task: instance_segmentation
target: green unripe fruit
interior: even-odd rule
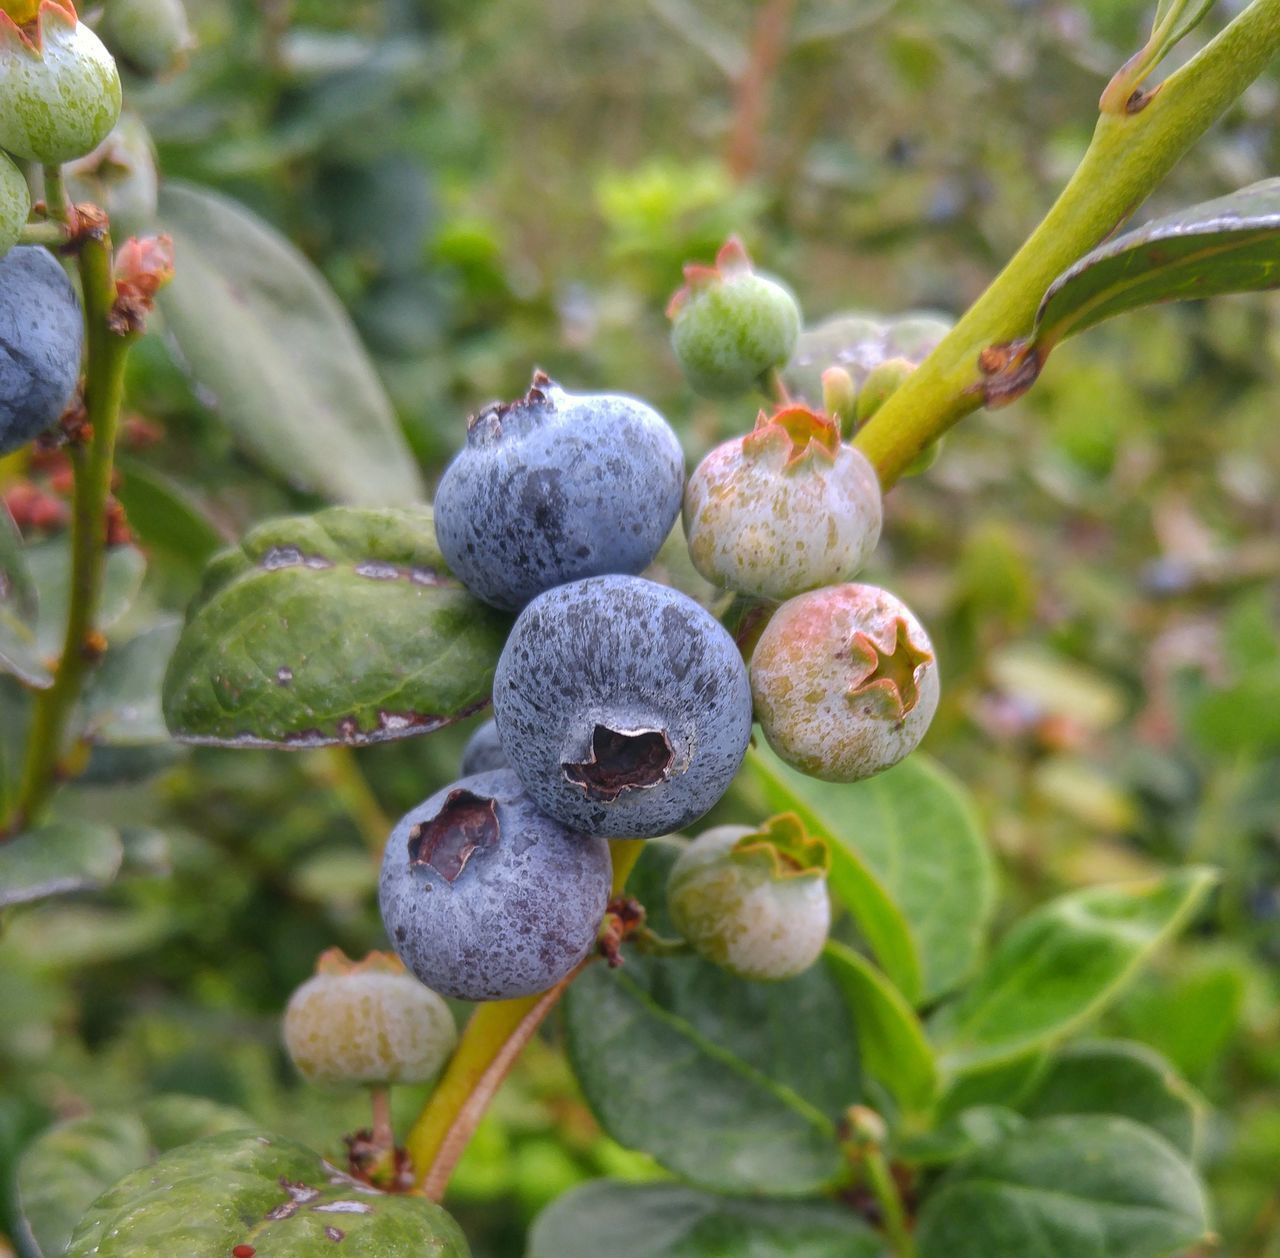
[[[126,112],[106,139],[89,154],[64,166],[68,196],[75,202],[88,201],[107,210],[115,238],[120,242],[129,236],[143,234],[155,221],[158,201],[158,181],[154,149],[147,128],[136,115]]]
[[[182,0],[108,0],[106,11],[99,25],[103,37],[128,69],[148,77],[155,77],[180,68],[185,63],[187,54],[195,42]]]
[[[60,164],[89,153],[105,138],[117,121],[121,106],[121,85],[114,59],[91,29],[78,20],[70,0],[42,0],[34,27],[21,28],[6,14],[0,16],[0,147],[21,158],[47,164]]]
[[[857,427],[863,426],[916,369],[916,364],[904,358],[892,358],[881,363],[869,372],[858,394],[855,413]]]
[[[671,869],[667,887],[668,907],[676,928],[701,956],[740,977],[770,982],[794,977],[808,969],[821,955],[831,922],[826,880],[830,854],[824,841],[808,836],[796,816],[784,813],[755,830],[745,826],[723,826],[704,832],[683,851]]]
[[[377,1085],[422,1082],[434,1077],[455,1048],[457,1036],[453,1015],[443,998],[414,979],[392,954],[372,953],[358,964],[350,961],[336,948],[319,957],[316,974],[292,994],[284,1018],[284,1040],[290,1056],[300,1073],[312,1083]]]
[[[672,338],[673,349],[692,388],[707,397],[735,396],[754,388],[768,372],[785,364],[791,356],[800,333],[801,315],[794,295],[778,281],[754,272],[744,247],[732,237],[718,253],[715,267],[685,266],[686,285],[672,299],[667,312],[673,321]]]
[[[25,178],[15,163],[4,154],[0,152],[0,256],[6,254],[17,242],[30,214],[31,203],[29,190]]]

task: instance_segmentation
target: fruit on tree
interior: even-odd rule
[[[0,258],[0,456],[20,447],[56,422],[71,401],[79,371],[83,327],[77,297],[65,272],[51,253],[37,246],[18,246]]]
[[[797,817],[787,814],[771,819],[758,828],[734,825],[718,826],[703,833],[684,849],[670,871],[667,887],[667,905],[677,930],[703,957],[745,979],[780,980],[800,975],[818,959],[827,940],[831,915],[826,879],[830,856],[825,842],[807,835]]]
[[[127,68],[147,77],[159,76],[181,67],[195,42],[182,0],[109,0],[99,27],[103,37]]]
[[[684,525],[692,561],[700,573],[712,583],[743,593],[780,601],[816,587],[848,581],[863,567],[879,540],[882,522],[881,490],[874,468],[860,452],[841,442],[838,423],[803,406],[787,406],[770,416],[762,411],[753,432],[714,448],[690,476],[684,499]]]
[[[398,955],[423,983],[446,996],[477,1001],[514,998],[542,991],[564,978],[591,951],[608,902],[611,882],[611,861],[607,843],[567,828],[538,810],[513,772],[498,770],[463,778],[433,795],[401,820],[390,836],[382,865],[379,900],[384,927]]]
[[[92,152],[64,166],[68,196],[75,202],[88,201],[105,209],[109,216],[114,238],[121,242],[129,235],[144,232],[154,223],[158,204],[158,176],[152,140],[143,122],[136,115],[126,112],[108,136]]]
[[[451,1054],[458,1038],[453,1015],[444,999],[409,975],[395,955],[371,952],[362,962],[352,962],[337,948],[319,957],[315,974],[292,994],[284,1015],[283,1033],[288,1054],[303,1077],[313,1083],[382,1085],[423,1082],[435,1076]]]
[[[650,837],[681,829],[708,811],[725,793],[745,754],[751,731],[751,702],[747,673],[733,639],[714,617],[687,596],[643,578],[607,575],[559,587],[536,598],[518,617],[499,661],[494,686],[495,720],[510,763],[539,807],[566,825],[596,835]]]
[[[918,745],[932,720],[939,698],[938,666],[929,638],[915,616],[898,598],[884,590],[866,584],[846,584],[807,593],[782,604],[761,635],[752,658],[751,679],[756,715],[769,745],[787,763],[809,775],[831,781],[849,782],[868,777],[898,762]]]
[[[563,583],[605,573],[639,573],[653,560],[675,521],[683,488],[683,453],[673,430],[656,411],[634,398],[613,394],[570,394],[539,371],[524,399],[487,408],[468,422],[467,444],[448,466],[437,492],[434,509],[437,539],[447,563],[477,597],[502,609],[517,610],[542,591]]]
[[[30,213],[31,201],[28,186],[22,172],[6,154],[0,152],[0,256],[6,254],[17,242]]]
[[[464,776],[510,767],[500,741],[495,720],[489,720],[476,729],[469,739],[463,750],[460,766],[460,776]]]
[[[6,14],[0,12],[0,147],[16,156],[45,164],[60,164],[87,154],[105,138],[117,121],[121,106],[121,84],[115,61],[94,32],[78,19],[71,0],[42,0],[35,23],[21,27]]]
[[[714,266],[687,265],[684,269],[686,285],[673,296],[667,312],[672,321],[672,347],[691,387],[708,397],[732,396],[751,390],[772,370],[788,363],[800,334],[801,314],[794,294],[777,280],[755,272],[743,244],[734,236],[720,249]]]

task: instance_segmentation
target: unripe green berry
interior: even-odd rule
[[[313,1083],[379,1085],[422,1082],[433,1078],[454,1050],[457,1037],[453,1015],[443,998],[414,979],[392,954],[372,953],[361,962],[352,962],[335,948],[319,957],[315,974],[292,994],[284,1018],[284,1039],[289,1055],[304,1078]]]
[[[691,265],[685,267],[686,284],[672,299],[667,311],[673,321],[672,345],[687,379],[696,391],[708,397],[734,396],[752,389],[772,370],[782,367],[790,358],[800,333],[801,315],[794,295],[778,281],[754,272],[744,247],[733,237],[720,250],[714,267]]]
[[[29,191],[25,178],[15,163],[4,154],[0,152],[0,256],[6,254],[17,242],[30,213],[31,204]]]
[[[847,438],[853,434],[856,420],[857,389],[849,372],[842,367],[833,365],[821,373],[822,392],[822,410],[840,425],[842,435]]]
[[[895,392],[916,369],[916,364],[904,358],[892,358],[881,363],[869,372],[858,394],[855,412],[857,428],[863,426],[879,409],[891,394]]]
[[[897,763],[917,746],[932,720],[940,694],[937,662],[927,634],[911,611],[894,595],[870,585],[848,584],[803,594],[780,607],[760,637],[752,657],[751,676],[755,715],[770,746],[784,761],[808,775],[831,781],[849,782],[868,777]]]
[[[723,826],[704,832],[682,852],[670,871],[667,889],[668,905],[675,926],[700,955],[740,977],[755,980],[782,980],[803,973],[820,957],[831,922],[826,880],[830,854],[824,841],[808,836],[796,816],[784,813],[755,830],[745,826]]]
[[[104,38],[128,69],[145,76],[156,77],[182,67],[195,42],[182,0],[109,0],[99,28]]]
[[[710,582],[743,593],[780,601],[810,589],[850,580],[866,562],[878,542],[882,523],[881,491],[874,468],[860,452],[841,442],[837,424],[819,413],[793,405],[771,415],[761,412],[754,432],[716,447],[689,478],[684,500],[684,523],[693,565]]]
[[[75,202],[88,201],[105,209],[108,213],[114,238],[118,241],[145,231],[155,220],[158,201],[158,179],[153,145],[146,127],[136,115],[126,112],[106,139],[89,154],[66,165],[64,169],[68,196]]]
[[[0,14],[0,147],[19,157],[45,164],[59,164],[87,154],[105,138],[117,120],[121,105],[121,85],[114,59],[91,29],[79,21],[70,0],[42,0],[34,26],[20,27],[6,14]]]

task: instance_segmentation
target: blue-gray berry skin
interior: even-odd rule
[[[569,394],[538,372],[525,399],[484,410],[469,422],[467,443],[444,472],[433,507],[438,544],[450,567],[476,596],[502,609],[517,610],[543,591],[567,582],[605,573],[638,573],[651,563],[672,527],[681,505],[684,474],[683,454],[673,430],[656,411],[636,399],[614,394]]]
[[[489,720],[475,730],[464,747],[460,765],[460,774],[465,777],[475,774],[510,767],[500,741],[495,721]]]
[[[479,1001],[516,998],[545,990],[567,975],[592,950],[609,899],[612,873],[608,844],[562,826],[538,810],[513,772],[504,769],[463,778],[433,795],[398,822],[387,844],[380,878],[379,905],[386,932],[399,958],[429,988],[456,999]]]
[[[732,637],[707,611],[678,591],[638,577],[602,576],[559,587],[533,600],[517,619],[495,672],[494,715],[510,763],[539,807],[568,826],[599,836],[650,837],[682,829],[712,808],[724,794],[741,764],[751,734],[752,708],[747,672]]]
[[[0,259],[0,456],[18,449],[55,423],[69,405],[79,373],[83,325],[75,292],[60,264],[46,249],[36,246],[15,247]]]

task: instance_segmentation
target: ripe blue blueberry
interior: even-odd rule
[[[639,577],[603,576],[562,586],[537,597],[518,617],[499,662],[494,689],[495,719],[510,763],[539,807],[565,824],[594,835],[648,837],[679,830],[707,812],[723,796],[742,761],[750,738],[752,710],[747,672],[732,637],[708,612],[683,594]]]
[[[446,470],[435,499],[435,525],[439,546],[449,566],[478,598],[507,610],[518,610],[539,593],[563,583],[605,573],[638,573],[651,563],[676,520],[683,489],[683,454],[674,432],[656,411],[636,399],[614,394],[569,394],[539,371],[524,399],[489,408],[469,420],[467,443]]]
[[[540,812],[508,769],[463,778],[432,796],[398,822],[388,842],[381,871],[379,901],[384,926],[398,956],[423,984],[449,997],[477,1001],[515,998],[544,990],[565,976],[591,951],[610,896],[611,861],[607,843],[568,829]]]
[[[475,774],[510,767],[500,742],[495,721],[489,720],[475,730],[464,747],[460,765],[460,774],[465,777]]]
[[[76,295],[66,274],[51,253],[37,246],[14,247],[0,259],[0,456],[15,450],[55,423],[69,404],[78,378],[83,327]]]

